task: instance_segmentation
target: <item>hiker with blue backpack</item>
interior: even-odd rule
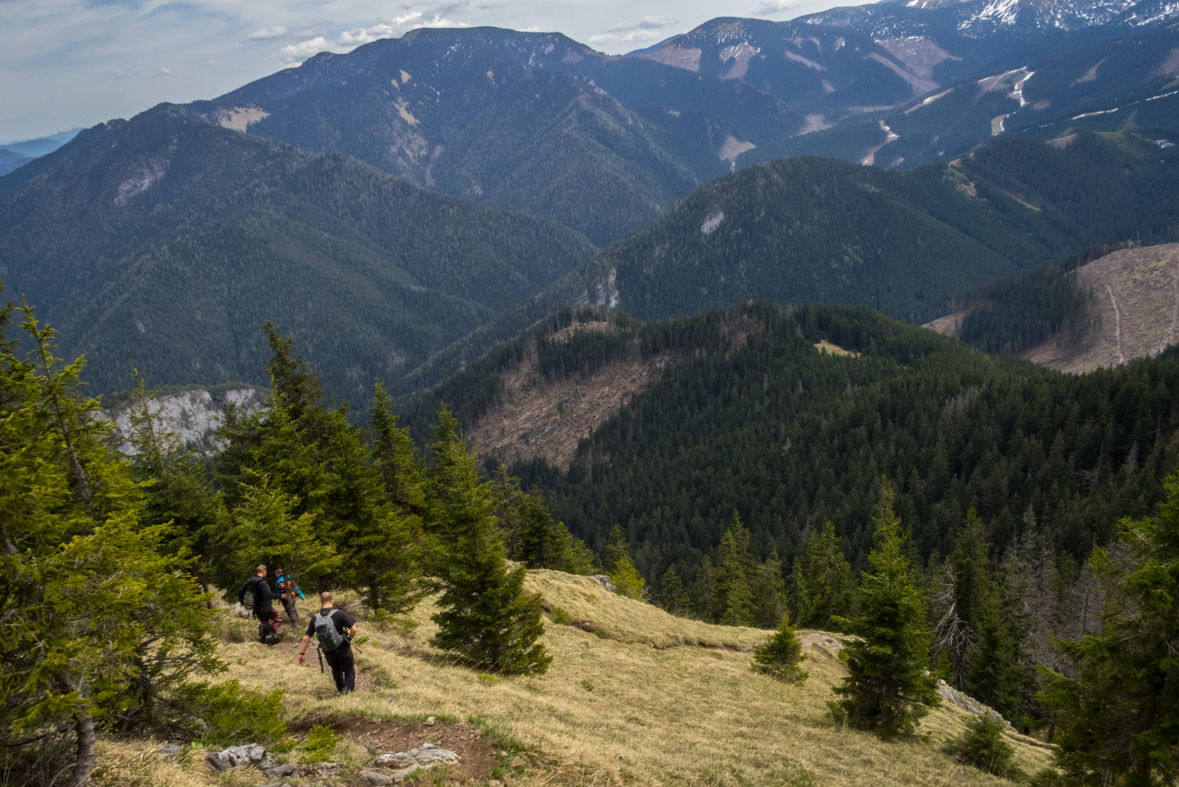
[[[292,578],[281,567],[276,570],[276,586],[282,596],[282,603],[292,626],[297,626],[299,622],[299,615],[295,599],[305,599],[305,595]]]
[[[322,653],[321,660],[326,659],[330,667],[339,693],[353,692],[355,685],[355,673],[354,658],[351,643],[355,638],[357,630],[356,620],[345,611],[334,609],[332,592],[320,593],[321,609],[309,622],[305,635],[301,643],[297,662],[302,667],[312,635],[316,636],[318,650]]]

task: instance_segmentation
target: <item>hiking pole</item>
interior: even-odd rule
[[[317,655],[319,659],[319,662],[321,670],[321,674],[324,674],[324,669],[322,653],[321,649],[317,645]]]

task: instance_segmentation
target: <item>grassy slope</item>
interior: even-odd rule
[[[929,738],[886,742],[872,734],[836,728],[824,708],[844,669],[819,642],[833,643],[827,635],[807,631],[809,681],[792,687],[752,672],[750,648],[768,635],[765,631],[714,626],[671,617],[657,609],[605,593],[593,579],[537,570],[529,575],[528,590],[543,592],[546,607],[559,606],[600,632],[546,622],[545,645],[555,659],[547,675],[490,682],[452,664],[425,644],[433,630],[429,603],[414,612],[421,625],[409,639],[360,623],[372,641],[359,647],[358,692],[340,699],[318,669],[295,667],[296,639],[289,637],[271,651],[254,642],[223,645],[222,655],[230,664],[230,676],[268,688],[285,687],[291,718],[319,713],[364,715],[371,718],[478,717],[523,746],[509,784],[868,785],[997,785],[1007,783],[958,764],[940,751],[941,743],[961,730],[968,714],[949,707],[933,711],[920,728]],[[140,753],[152,750],[149,743],[104,744],[102,762],[112,778],[139,778],[142,785],[255,785],[263,780],[257,772],[243,769],[213,778],[200,766],[185,768]],[[1048,764],[1049,752],[1014,739],[1021,766],[1035,771]],[[350,744],[339,748],[335,758],[356,769],[368,756]],[[226,629],[244,629],[247,623],[227,620]],[[706,646],[665,647],[679,641]]]

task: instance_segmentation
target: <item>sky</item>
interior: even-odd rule
[[[0,49],[0,145],[134,115],[161,102],[183,103],[217,96],[324,51],[343,53],[379,38],[395,38],[416,27],[496,26],[520,30],[561,32],[600,51],[617,54],[643,48],[719,16],[754,17],[781,21],[837,5],[831,0],[457,0],[450,2],[335,0],[0,0],[0,26],[5,44]]]

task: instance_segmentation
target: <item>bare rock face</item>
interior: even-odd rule
[[[200,389],[159,396],[151,400],[148,406],[153,418],[153,424],[162,432],[171,433],[182,447],[204,456],[213,456],[224,447],[212,433],[223,423],[225,410],[232,403],[242,414],[249,414],[265,406],[266,391],[253,388],[242,388],[219,392],[215,395]],[[112,424],[117,450],[128,456],[134,455],[136,449],[128,442],[132,432],[129,402],[102,411],[98,417]]]
[[[607,575],[590,575],[590,578],[596,580],[601,583],[604,589],[609,592],[615,592],[616,588],[612,579]]]
[[[361,773],[361,778],[369,784],[378,785],[393,783],[399,783],[412,773],[421,770],[428,770],[436,766],[456,763],[460,757],[454,752],[432,744],[426,743],[420,747],[409,751],[382,754],[369,763],[365,771]]]
[[[255,744],[247,744],[238,746],[232,746],[220,752],[210,753],[206,758],[206,762],[216,771],[223,771],[240,765],[253,765],[264,771],[274,768],[275,764],[263,746]]]
[[[991,716],[1003,720],[1008,729],[1015,729],[998,712],[966,694],[957,690],[950,686],[943,680],[938,680],[937,693],[948,703],[973,714],[980,716]]]

